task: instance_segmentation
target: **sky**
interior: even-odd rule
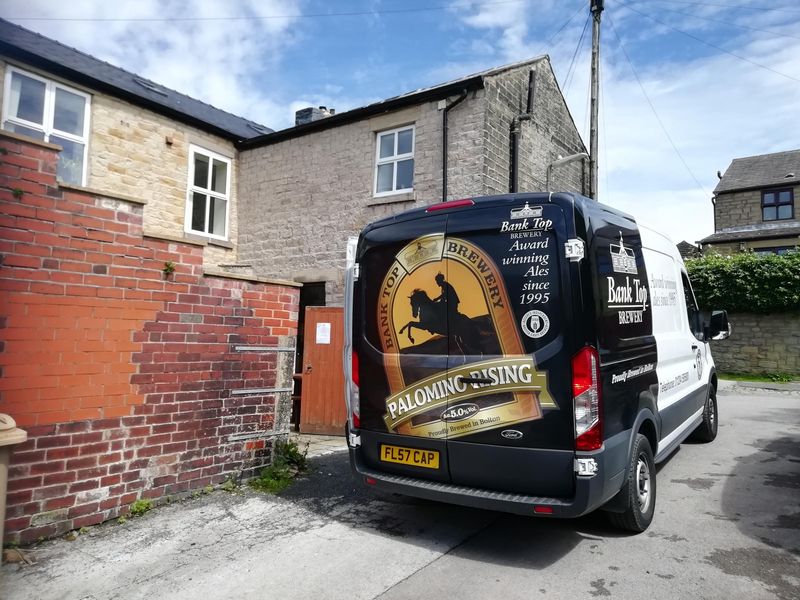
[[[278,130],[292,125],[295,109],[322,105],[342,111],[512,62],[548,53],[576,124],[588,148],[588,114],[591,23],[579,45],[589,13],[587,0],[116,0],[4,0],[0,6],[2,17],[171,88]],[[712,189],[733,158],[800,148],[800,7],[795,0],[709,0],[705,2],[670,0],[606,0],[601,29],[601,95],[599,129],[599,201],[628,212],[678,241],[696,241],[713,232]]]

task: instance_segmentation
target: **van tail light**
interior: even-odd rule
[[[357,352],[354,349],[351,353],[351,397],[351,429],[360,429],[360,410],[359,387],[359,360]]]
[[[474,205],[474,201],[471,199],[460,199],[454,200],[447,201],[429,206],[426,210],[426,213],[455,208]]]
[[[586,451],[596,450],[602,447],[603,441],[599,361],[598,353],[593,347],[585,346],[572,358],[572,380],[574,403],[575,431],[575,450]]]

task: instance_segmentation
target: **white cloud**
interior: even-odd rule
[[[733,158],[800,147],[800,84],[700,43],[617,5],[608,4],[602,28],[603,98],[600,124],[599,172],[600,200],[629,212],[669,234],[676,242],[684,239],[693,242],[713,232],[711,193],[717,182],[716,170],[724,171]],[[637,10],[658,15],[658,19],[762,65],[800,79],[800,42],[797,38],[798,15],[760,11],[732,11],[719,7],[675,7],[684,14],[654,11],[645,4],[636,4]],[[523,10],[509,4],[501,11],[487,2],[458,2],[458,13],[465,38],[500,39],[496,53],[481,57],[465,52],[458,59],[436,69],[435,74],[460,75],[506,61],[532,56],[569,15],[565,7],[536,6],[536,19],[547,27],[536,26],[529,5]],[[567,96],[572,115],[588,146],[587,124],[590,44],[588,36],[578,57]],[[562,86],[588,12],[579,14],[547,48]],[[614,33],[609,17],[614,20],[646,91],[672,141],[702,187],[698,186],[670,143],[643,94]],[[783,37],[691,17],[692,14],[795,36]],[[517,26],[517,20],[529,23],[527,30]]]

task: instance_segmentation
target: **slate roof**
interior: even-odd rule
[[[676,245],[681,257],[685,259],[693,257],[699,254],[699,252],[696,246],[684,240],[680,242]]]
[[[272,129],[222,110],[134,74],[3,19],[0,19],[0,53],[63,78],[109,94],[234,141],[271,133]]]
[[[542,61],[549,65],[549,57],[544,55],[510,64],[492,68],[454,80],[433,86],[419,89],[357,108],[337,113],[335,115],[253,138],[242,142],[239,146],[242,149],[256,148],[307,134],[342,125],[416,104],[442,99],[460,94],[464,91],[471,91],[483,88],[485,78],[513,69],[535,64]]]
[[[800,245],[800,223],[786,224],[771,224],[767,225],[763,224],[729,228],[715,233],[701,240],[700,244],[744,241],[762,239],[772,239],[797,237]]]
[[[782,185],[800,185],[800,149],[734,159],[719,182],[714,190],[715,194],[740,190]],[[790,173],[794,173],[794,177],[790,178],[785,177]]]

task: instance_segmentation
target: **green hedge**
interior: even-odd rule
[[[687,260],[686,265],[694,291],[701,309],[724,309],[730,312],[768,313],[775,312],[800,311],[800,251],[782,255],[744,252],[728,256],[710,254]]]

